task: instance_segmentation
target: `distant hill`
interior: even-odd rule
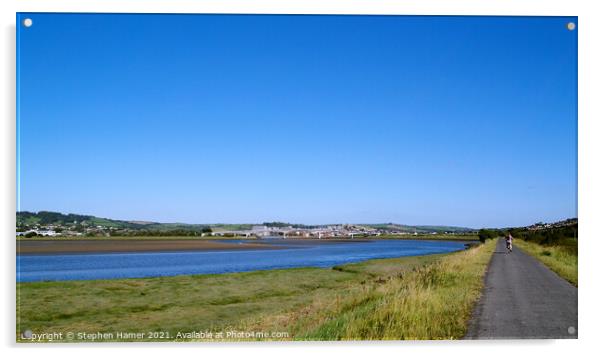
[[[478,230],[472,228],[452,226],[424,225],[407,225],[391,223],[385,223],[383,224],[364,224],[364,226],[368,226],[373,228],[391,231],[395,231],[411,233],[434,233],[446,233],[444,232],[453,233],[474,233]]]
[[[65,214],[57,212],[41,211],[36,213],[24,211],[25,212],[17,212],[16,217],[16,222],[17,228],[22,227],[30,227],[38,225],[73,226],[86,226],[118,229],[162,231],[166,232],[179,230],[196,231],[207,231],[209,225],[195,224],[169,223],[163,223],[144,221],[128,221],[103,218],[89,215],[71,214]]]
[[[546,245],[566,245],[573,249],[577,249],[578,225],[578,218],[570,218],[561,221],[545,223],[541,222],[528,226],[520,227],[515,227],[488,229],[480,229],[478,233],[481,241],[488,239],[506,236],[510,234],[515,238],[517,238],[535,242]]]
[[[17,226],[21,226],[25,225],[29,226],[38,225],[58,225],[81,224],[110,227],[129,228],[135,228],[141,226],[138,224],[125,221],[106,219],[88,215],[72,214],[63,214],[58,212],[42,211],[36,213],[24,211],[25,212],[17,212],[16,217]]]
[[[508,230],[514,237],[536,242],[545,245],[562,245],[572,247],[576,253],[578,234],[578,218],[572,218],[556,222],[548,223],[541,222],[527,227],[512,228]]]
[[[244,230],[252,228],[252,224],[198,224],[176,223],[162,223],[149,221],[123,220],[108,219],[89,215],[73,214],[66,214],[48,211],[32,212],[23,211],[16,214],[17,222],[17,227],[41,225],[75,225],[98,226],[107,228],[162,231],[167,232],[177,230],[200,231],[205,230],[209,227],[215,230]],[[475,232],[476,230],[464,227],[419,225],[417,226],[389,223],[381,224],[356,224],[359,226],[363,226],[390,231],[426,233],[436,232],[467,233]],[[294,228],[308,228],[317,227],[318,225],[293,224],[282,222],[265,222],[257,225],[264,225],[270,227],[285,227],[290,226]],[[326,224],[319,226],[328,226]]]

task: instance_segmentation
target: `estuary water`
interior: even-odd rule
[[[447,241],[399,240],[342,241],[318,241],[268,239],[260,241],[264,245],[278,246],[279,249],[264,249],[242,250],[162,252],[104,253],[33,255],[17,255],[17,282],[73,280],[88,280],[151,277],[200,274],[216,274],[237,272],[303,267],[331,267],[337,265],[379,258],[389,258],[444,253],[465,249],[465,242]],[[242,240],[228,240],[223,243],[246,243]]]

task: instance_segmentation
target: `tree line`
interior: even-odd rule
[[[578,223],[565,226],[536,229],[519,228],[499,229],[483,229],[479,230],[478,234],[480,242],[484,242],[489,239],[507,236],[508,234],[512,234],[513,237],[544,245],[555,245],[576,246],[578,234]]]

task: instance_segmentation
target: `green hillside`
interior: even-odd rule
[[[434,233],[442,233],[446,232],[451,233],[473,233],[477,230],[470,228],[464,227],[448,226],[426,225],[407,225],[391,223],[384,223],[382,224],[362,224],[365,226],[383,230],[404,232],[411,233]]]
[[[146,234],[153,235],[153,233],[173,233],[178,234],[188,232],[210,232],[211,230],[208,225],[194,224],[142,222],[107,219],[88,215],[72,214],[65,214],[56,212],[42,211],[36,212],[16,212],[16,221],[17,231],[24,231],[39,226],[49,226],[49,225],[81,231],[85,228],[89,228],[93,227],[110,231],[117,232],[115,231],[128,232],[131,234]]]

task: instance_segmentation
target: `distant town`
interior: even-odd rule
[[[17,218],[16,235],[23,237],[55,237],[85,236],[94,237],[123,236],[180,236],[265,238],[272,236],[285,238],[290,237],[308,238],[363,237],[375,237],[385,235],[422,235],[445,234],[453,235],[460,234],[477,234],[476,230],[470,228],[446,226],[413,226],[390,223],[376,224],[338,224],[316,225],[293,224],[282,222],[267,222],[260,224],[199,224],[161,223],[141,221],[130,221],[106,219],[88,215],[66,214],[42,211],[37,213],[27,212],[17,212]]]
[[[418,235],[417,231],[413,232],[379,229],[363,226],[343,224],[341,225],[327,225],[322,227],[310,228],[296,228],[291,225],[282,227],[271,227],[264,225],[253,225],[250,229],[242,230],[232,230],[224,229],[217,231],[197,232],[191,231],[185,234],[181,234],[178,230],[177,235],[195,236],[244,237],[268,237],[268,236],[320,238],[367,236],[379,236],[383,234]],[[141,230],[128,229],[124,229],[99,225],[93,226],[87,224],[84,222],[80,224],[76,223],[64,225],[56,225],[54,224],[29,226],[21,231],[17,231],[17,236],[132,236],[140,235]],[[152,230],[143,230],[142,234],[146,235]],[[162,235],[171,235],[169,230]],[[437,234],[437,232],[430,232],[430,234]]]
[[[577,224],[578,220],[577,218],[570,218],[572,219],[568,219],[557,222],[552,223],[548,223],[540,222],[526,227],[527,230],[535,231],[540,230],[546,230],[552,228],[558,228],[570,226]]]
[[[202,224],[162,223],[143,221],[131,221],[107,219],[88,215],[68,214],[41,211],[36,213],[30,212],[17,212],[16,236],[25,238],[38,237],[99,237],[122,236],[179,236],[262,238],[272,237],[293,238],[343,238],[388,236],[449,235],[467,235],[478,234],[478,230],[470,228],[447,226],[416,226],[391,223],[375,224],[338,224],[316,225],[293,224],[282,222],[266,222],[259,224]],[[526,227],[527,230],[541,230],[572,225],[576,223],[578,219],[568,219],[562,221],[551,223],[540,222]]]

